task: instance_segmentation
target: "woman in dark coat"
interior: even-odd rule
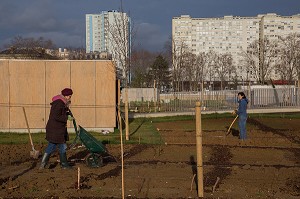
[[[57,146],[59,150],[60,162],[62,168],[71,168],[67,162],[66,151],[67,146],[65,141],[68,141],[67,120],[73,121],[73,119],[69,112],[69,108],[68,108],[73,91],[69,88],[66,88],[61,91],[61,94],[53,97],[51,103],[51,108],[48,121],[46,127],[46,140],[48,141],[48,145],[43,156],[41,164],[40,169],[44,169],[48,162],[50,157],[51,153],[56,150]]]

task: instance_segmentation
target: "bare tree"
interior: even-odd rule
[[[39,39],[31,38],[24,38],[21,36],[16,36],[11,40],[10,44],[4,45],[8,48],[10,47],[28,49],[36,49],[41,48],[48,49],[52,49],[55,47],[52,41],[53,40],[46,40],[42,37],[37,38]]]
[[[217,54],[216,59],[216,65],[215,70],[221,83],[221,90],[223,90],[223,84],[227,77],[227,80],[229,80],[229,77],[234,68],[232,62],[232,55],[230,54]]]
[[[186,44],[181,40],[174,40],[170,37],[168,41],[165,44],[166,54],[167,61],[168,59],[171,64],[172,62],[170,69],[171,67],[172,75],[171,73],[173,91],[177,92],[183,90],[183,82],[184,82],[186,78],[184,75],[184,70],[185,72],[184,65],[184,61],[185,63],[184,57],[189,53],[189,49],[188,49]]]
[[[183,90],[183,83],[185,79],[184,72],[184,61],[185,56],[189,53],[189,49],[188,49],[186,44],[182,41],[178,42],[179,41],[175,42],[173,39],[172,41],[172,71],[173,83],[174,91],[178,91]]]
[[[186,82],[188,82],[188,88],[186,88],[190,91],[197,90],[200,83],[203,83],[204,79],[204,75],[206,71],[206,65],[207,57],[205,53],[203,52],[197,55],[188,51],[184,51],[186,52],[182,55],[182,63],[181,67],[182,71],[182,80]]]
[[[196,55],[188,51],[186,51],[182,56],[182,74],[181,78],[182,82],[188,82],[188,88],[182,88],[185,89],[189,89],[187,90],[192,91],[192,85],[194,78],[193,79],[194,74],[194,70],[196,63]]]
[[[10,43],[5,45],[9,54],[15,54],[13,55],[23,56],[24,58],[33,59],[58,59],[58,57],[47,53],[47,50],[51,50],[55,47],[52,41],[50,40],[46,40],[42,37],[38,38],[39,39],[31,38],[24,38],[20,36],[15,36],[10,42]]]
[[[190,81],[190,86],[189,90],[193,90],[193,83],[197,85],[194,85],[194,91],[199,82],[203,82],[205,78],[207,57],[207,54],[203,52],[197,55],[193,54],[187,47],[183,41],[178,41],[176,42],[170,37],[168,41],[165,44],[165,49],[166,59],[172,64],[170,68],[172,69],[172,83],[174,91],[178,91],[183,90],[182,83],[184,81]]]
[[[276,62],[275,69],[280,76],[282,80],[287,80],[290,82],[289,83],[297,77],[300,71],[299,61],[300,55],[300,34],[294,33],[293,33],[285,37],[279,37],[278,54],[277,60]]]
[[[264,84],[267,79],[269,79],[273,69],[274,69],[275,60],[277,52],[277,46],[275,41],[273,40],[269,40],[266,38],[260,40],[256,40],[248,46],[247,51],[241,53],[243,59],[242,59],[244,67],[248,70],[253,71],[256,80],[261,83]]]
[[[119,12],[114,12],[113,15],[114,16],[112,21],[107,21],[108,25],[108,38],[111,54],[112,52],[112,59],[115,61],[118,68],[116,69],[122,69],[119,72],[120,77],[123,77],[123,82],[126,88],[130,83],[131,79],[130,74],[130,63],[131,51],[133,43],[132,39],[135,32],[134,33],[133,25],[130,18],[127,14],[123,12],[123,5],[121,0],[121,6]]]
[[[131,68],[132,76],[131,87],[147,87],[151,85],[152,86],[153,86],[153,82],[150,83],[150,79],[147,75],[150,69],[150,67],[153,63],[157,55],[156,53],[152,53],[148,51],[144,50],[137,50],[132,52],[131,61]]]
[[[194,69],[195,73],[194,71],[194,78],[195,82],[197,82],[202,84],[204,83],[206,70],[207,54],[203,52],[201,53],[199,53],[196,58],[196,63]]]
[[[215,72],[216,64],[217,55],[214,51],[210,51],[207,53],[206,70],[206,77],[209,81],[213,81],[215,80],[216,70]]]

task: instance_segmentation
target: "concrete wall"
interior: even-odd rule
[[[50,107],[50,103],[53,96],[59,94],[62,89],[66,87],[72,88],[74,93],[72,97],[71,109],[76,119],[77,123],[87,129],[97,130],[104,129],[114,130],[116,122],[115,114],[116,96],[116,90],[115,67],[113,62],[104,60],[96,61],[66,61],[34,60],[0,60],[0,77],[1,81],[0,88],[0,131],[21,132],[26,130],[26,125],[22,107],[25,107],[29,124],[32,131],[44,131],[48,118]],[[72,127],[70,123],[68,127]]]

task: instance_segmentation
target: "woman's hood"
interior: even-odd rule
[[[67,101],[62,95],[57,95],[52,98],[52,102],[53,102],[57,100],[62,100],[66,105]]]

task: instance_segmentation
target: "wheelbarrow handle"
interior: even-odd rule
[[[75,130],[76,136],[73,142],[70,146],[71,149],[74,147],[79,136],[80,131],[78,130],[76,121],[73,115],[73,114],[69,108],[69,115],[73,117],[73,122],[72,120],[73,124]]]
[[[78,134],[77,124],[75,119],[71,110],[69,108],[69,115],[73,117],[73,122],[72,120],[73,124],[76,134]]]

